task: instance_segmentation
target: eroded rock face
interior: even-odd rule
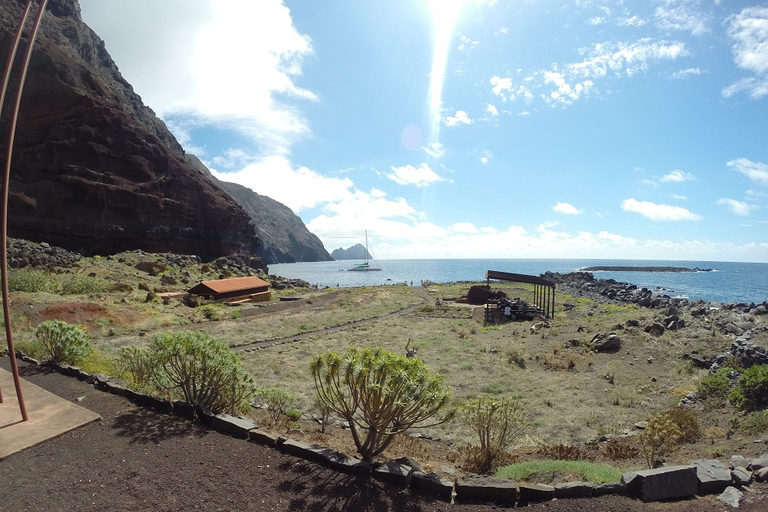
[[[10,236],[45,242],[85,254],[110,254],[138,248],[153,252],[170,252],[199,255],[204,260],[237,253],[256,254],[258,241],[252,218],[224,191],[202,175],[186,160],[182,147],[125,80],[107,52],[102,40],[82,22],[77,0],[50,0],[31,61],[17,129],[10,186],[8,227]],[[4,61],[24,4],[23,0],[8,0],[0,3],[0,60]],[[2,141],[7,137],[8,108],[1,118]],[[16,73],[11,79],[11,92],[15,91]]]

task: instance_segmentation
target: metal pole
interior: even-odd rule
[[[15,388],[23,421],[29,421],[23,397],[13,343],[10,314],[7,269],[7,221],[10,180],[10,172],[12,157],[12,151],[23,89],[30,59],[36,37],[48,0],[41,0],[38,7],[38,11],[29,34],[27,46],[22,61],[17,91],[11,117],[9,135],[6,150],[5,168],[3,185],[2,204],[0,211],[2,218],[2,223],[0,231],[0,269],[2,288],[3,309],[7,340]],[[27,19],[32,0],[28,0],[16,35],[19,38]],[[18,46],[18,38],[9,57],[6,73],[9,78],[13,59]],[[4,75],[3,84],[3,97],[5,96],[8,78]]]

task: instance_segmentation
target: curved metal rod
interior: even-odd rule
[[[7,221],[10,180],[10,172],[12,157],[12,151],[23,89],[34,44],[38,31],[48,0],[41,0],[38,7],[38,11],[29,34],[27,45],[22,61],[21,70],[15,100],[11,117],[8,141],[6,148],[5,170],[3,184],[2,204],[0,211],[2,218],[2,224],[0,228],[0,269],[2,288],[3,309],[8,348],[16,392],[23,421],[27,421],[28,417],[23,397],[13,343],[9,304],[9,298],[7,268]],[[31,0],[28,0],[17,34],[19,38],[28,16]],[[13,58],[18,47],[18,40],[15,40],[12,57],[10,54],[6,73],[10,76]],[[6,91],[8,79],[4,77],[3,90],[3,98]]]

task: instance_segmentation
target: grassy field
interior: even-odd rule
[[[121,346],[146,344],[155,332],[171,329],[203,330],[233,346],[258,385],[284,388],[297,395],[306,419],[314,412],[314,389],[308,365],[314,355],[328,351],[341,352],[352,346],[379,346],[404,354],[407,343],[433,372],[443,373],[457,403],[482,393],[521,398],[526,402],[530,426],[521,451],[535,458],[534,446],[582,443],[600,434],[620,434],[636,431],[635,424],[674,405],[706,375],[679,358],[684,353],[716,354],[729,346],[731,339],[700,319],[686,318],[687,328],[654,338],[641,327],[667,312],[598,302],[557,293],[555,314],[546,327],[533,332],[530,321],[483,326],[481,309],[454,301],[469,291],[470,283],[409,287],[401,285],[351,289],[293,289],[279,292],[271,303],[235,305],[209,304],[192,309],[175,300],[149,299],[147,289],[178,291],[185,287],[161,285],[162,275],[151,276],[136,269],[130,253],[120,258],[87,259],[72,273],[96,276],[113,289],[118,282],[122,291],[103,291],[74,295],[45,292],[14,292],[11,298],[14,332],[19,346],[35,354],[32,331],[41,321],[54,318],[85,325],[97,351],[84,366],[92,371],[109,371],[109,359]],[[751,435],[730,429],[737,411],[729,408],[713,408],[702,404],[698,409],[703,434],[697,442],[686,445],[667,459],[687,460],[733,453],[753,442]],[[457,421],[433,428],[428,435],[443,440],[455,459],[455,447],[475,442],[470,430]],[[594,335],[614,332],[621,338],[621,349],[612,353],[595,353],[589,346]],[[524,285],[498,284],[493,287],[515,297],[532,300],[532,291]],[[309,420],[301,429],[309,438],[317,438],[317,426]],[[193,269],[191,274],[209,279],[201,269]],[[638,465],[638,461],[620,462],[622,466]],[[280,295],[298,300],[279,302]],[[177,276],[191,269],[174,269]]]

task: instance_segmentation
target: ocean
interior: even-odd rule
[[[640,272],[606,271],[592,272],[597,279],[612,279],[648,288],[659,294],[703,301],[760,303],[768,300],[768,263],[711,262],[701,261],[563,259],[404,259],[400,260],[376,260],[376,265],[382,271],[366,272],[346,271],[359,261],[354,260],[281,264],[270,264],[268,273],[294,279],[301,279],[320,287],[348,287],[371,286],[406,283],[415,286],[420,286],[423,279],[438,283],[465,281],[483,281],[487,270],[525,274],[537,276],[547,271],[566,273],[593,266],[676,267],[711,269],[711,272]]]

